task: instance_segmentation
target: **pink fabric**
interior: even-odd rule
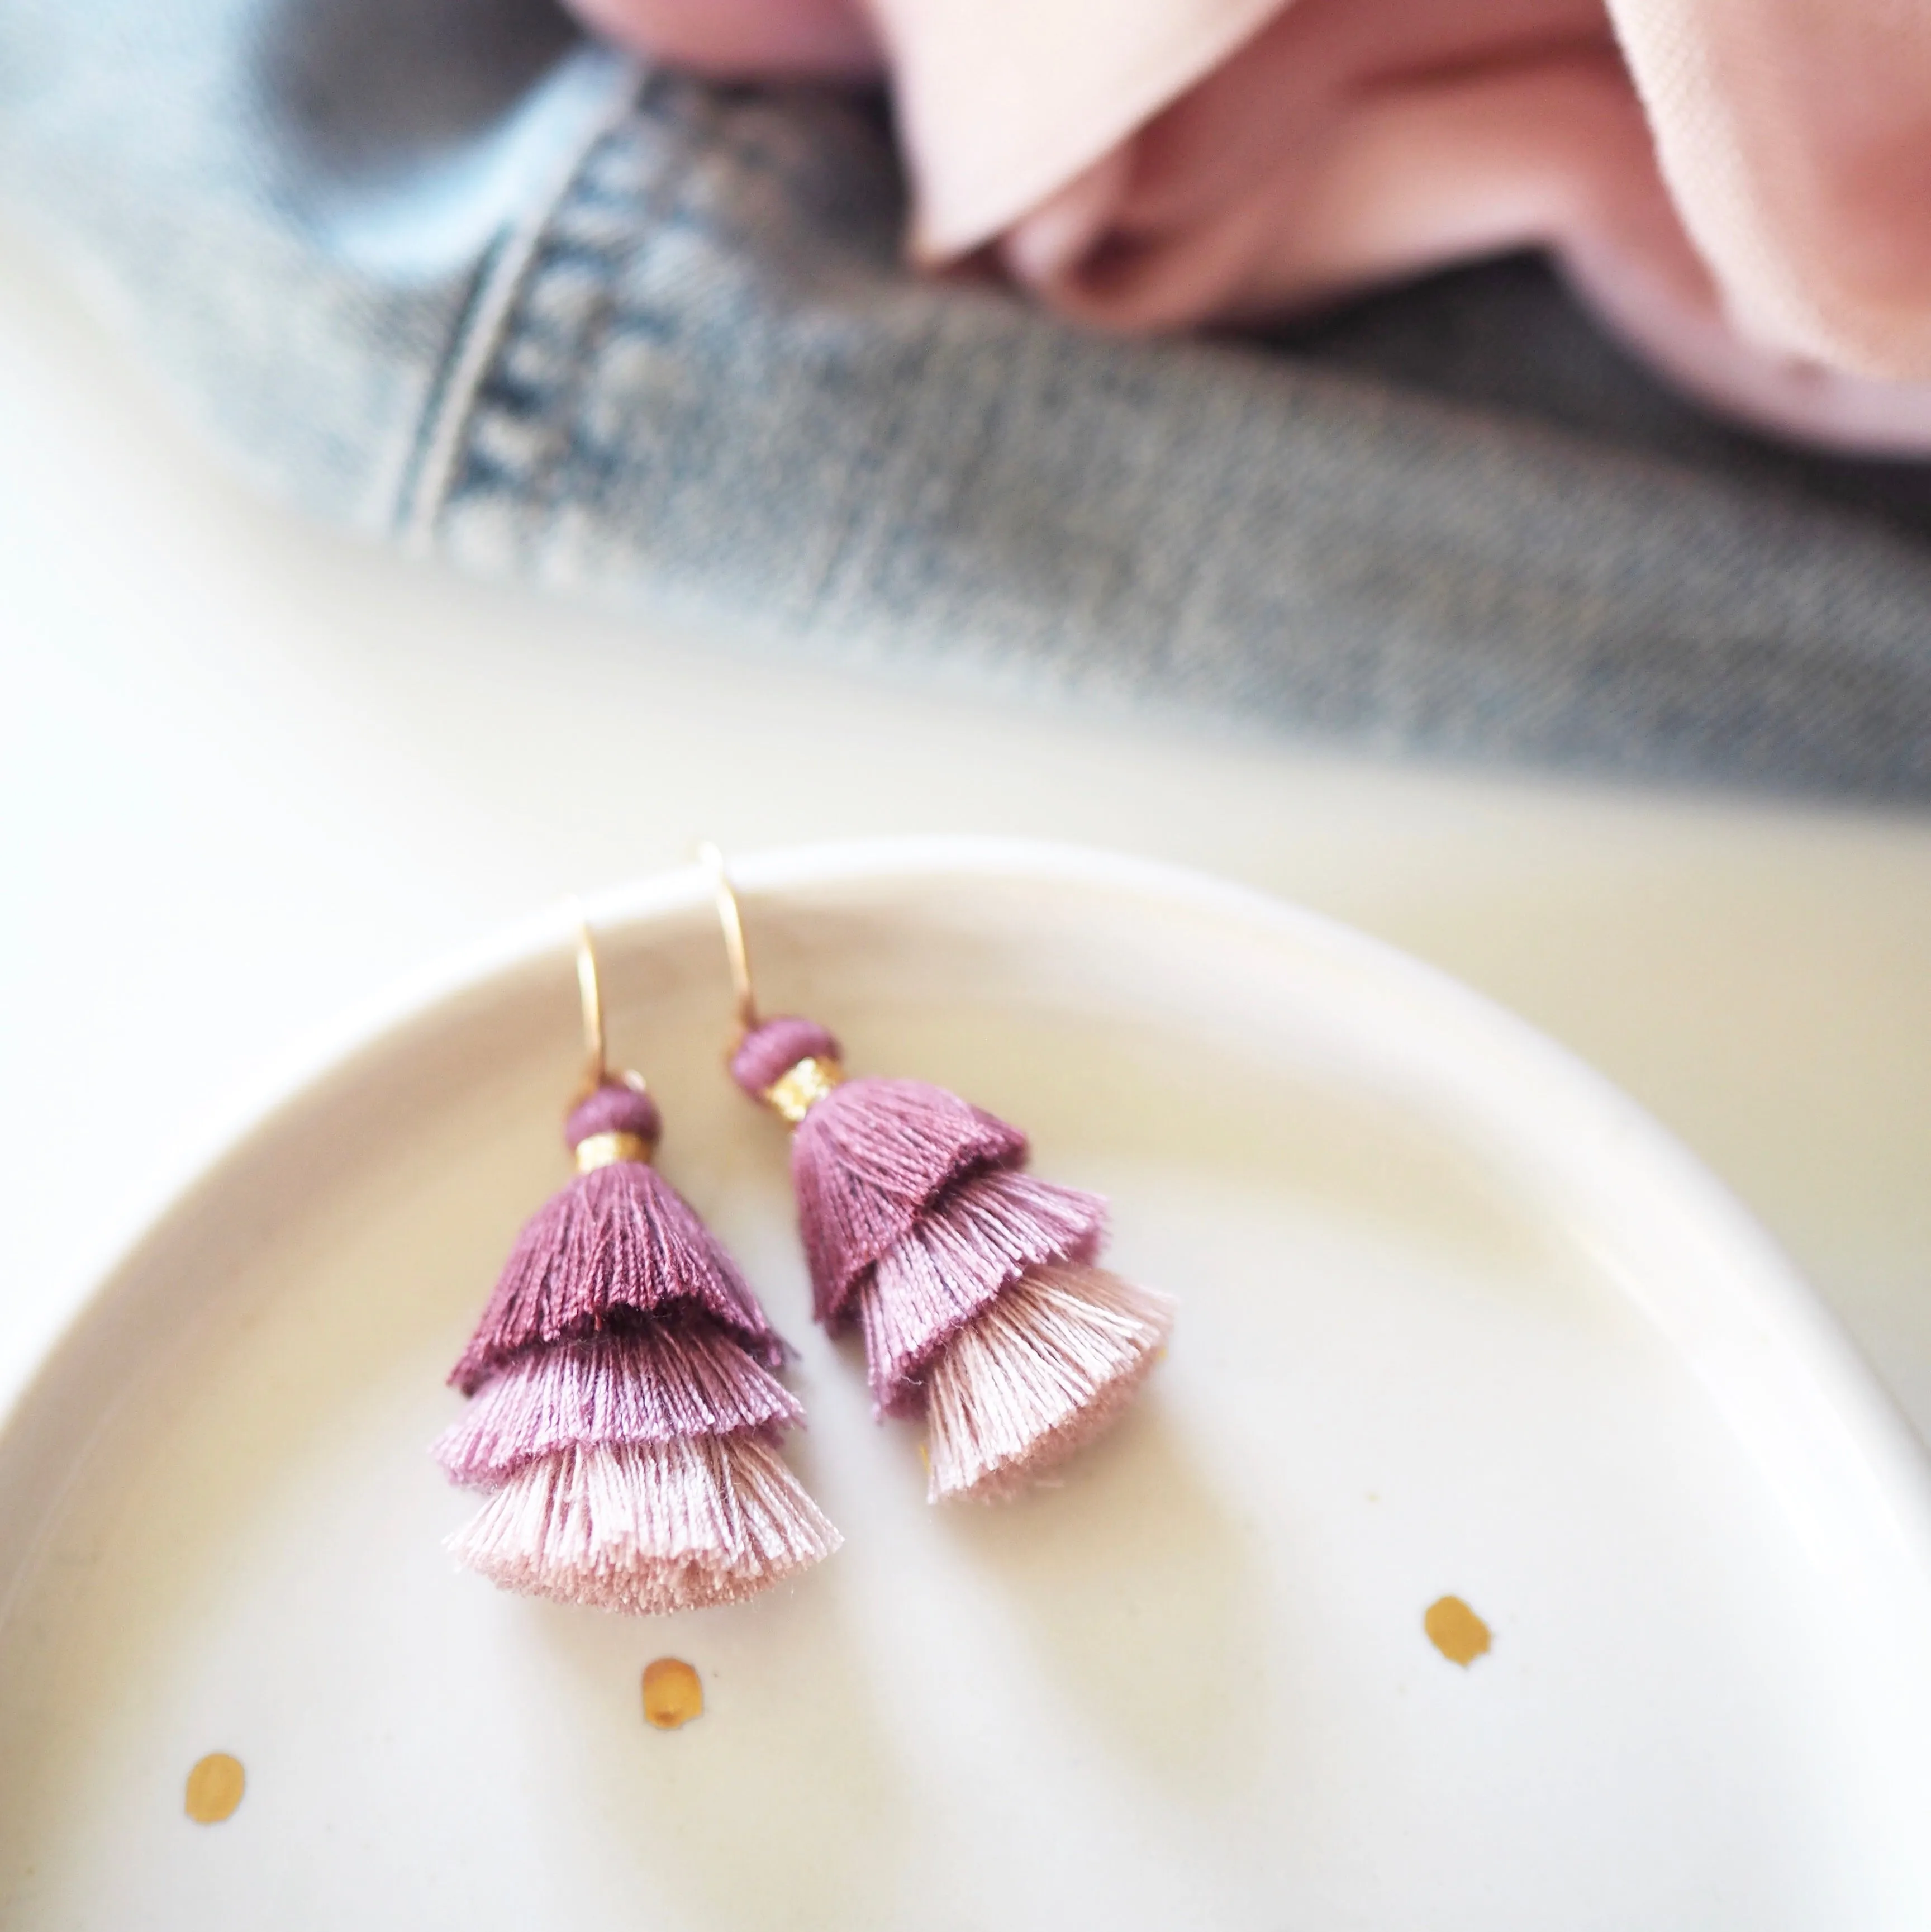
[[[914,255],[941,264],[983,252],[1060,310],[1099,327],[1149,330],[1274,317],[1459,260],[1529,246],[1548,248],[1609,321],[1669,376],[1715,406],[1774,430],[1849,448],[1931,450],[1931,8],[1872,0],[594,0],[578,2],[594,23],[665,58],[727,74],[886,72],[892,80],[915,189]]]

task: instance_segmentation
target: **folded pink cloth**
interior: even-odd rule
[[[1931,7],[1896,0],[578,0],[592,22],[667,61],[736,76],[886,74],[893,85],[915,194],[912,252],[934,266],[988,252],[1015,278],[1066,314],[1102,327],[1144,330],[1273,319],[1456,262],[1525,248],[1546,248],[1606,321],[1671,379],[1717,409],[1780,433],[1849,449],[1931,452]]]

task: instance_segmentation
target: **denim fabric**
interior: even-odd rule
[[[820,91],[727,89],[638,71],[585,46],[532,0],[13,0],[0,19],[0,183],[43,217],[194,407],[259,476],[307,507],[461,562],[583,594],[720,615],[790,651],[878,659],[1006,689],[1100,691],[1395,750],[1925,799],[1931,792],[1931,511],[1921,472],[1789,457],[1702,425],[1599,346],[1535,270],[1509,265],[1384,300],[1272,346],[1114,343],[1073,333],[989,286],[919,282],[898,266],[899,187],[875,106]]]

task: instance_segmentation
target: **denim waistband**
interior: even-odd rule
[[[302,505],[484,571],[618,602],[719,617],[780,651],[893,664],[1001,690],[1104,694],[1390,750],[1921,800],[1931,790],[1931,556],[1909,522],[1834,503],[1746,460],[1682,452],[1430,394],[1322,347],[1117,341],[1069,329],[989,284],[917,280],[899,262],[900,184],[876,106],[825,90],[730,88],[638,70],[581,44],[523,0],[492,0],[455,36],[448,0],[109,0],[97,10],[20,0],[0,28],[0,176],[42,218],[195,410],[256,476]]]

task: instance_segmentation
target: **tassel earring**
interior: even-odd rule
[[[845,1076],[836,1040],[816,1022],[799,1018],[760,1018],[755,1006],[741,914],[719,851],[707,844],[702,855],[712,874],[736,993],[739,1036],[729,1064],[738,1084],[792,1126],[792,1170],[817,1320],[834,1334],[856,1323],[863,1332],[875,1415],[925,1418],[931,1501],[1014,1493],[1100,1432],[1120,1412],[1165,1345],[1174,1317],[1172,1301],[1099,1268],[1106,1204],[1100,1196],[1043,1182],[1024,1172],[1025,1136],[945,1090],[919,1081]]]
[[[595,960],[587,926],[580,922],[577,964],[589,1064],[586,1082],[564,1126],[578,1172],[523,1227],[478,1328],[448,1380],[473,1400],[431,1451],[454,1481],[488,1492],[481,1510],[447,1545],[461,1562],[505,1587],[546,1598],[627,1612],[655,1614],[727,1602],[752,1594],[830,1555],[841,1540],[777,1453],[781,1430],[802,1421],[800,1404],[773,1375],[787,1351],[730,1258],[688,1205],[649,1165],[661,1130],[659,1112],[639,1075],[608,1071]]]

